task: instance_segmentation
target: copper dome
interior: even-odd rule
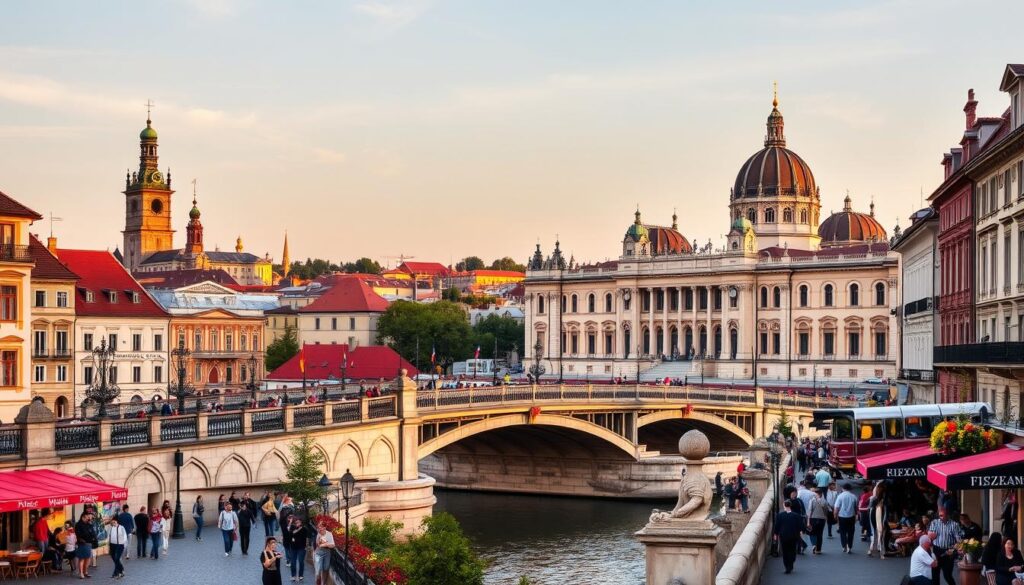
[[[652,245],[652,253],[658,255],[669,254],[692,253],[692,245],[677,229],[658,226],[647,226],[650,241]]]
[[[844,200],[844,207],[843,211],[832,214],[820,224],[818,231],[822,247],[826,247],[865,242],[880,242],[888,240],[886,231],[874,217],[874,203],[871,204],[871,214],[866,214],[852,211],[851,197],[847,196]]]
[[[763,149],[755,153],[743,164],[736,178],[732,195],[734,199],[745,198],[788,196],[814,196],[818,192],[813,175],[807,163],[794,152],[786,148],[784,133],[784,120],[777,107],[778,103],[777,98],[773,103],[773,108],[767,120],[767,131]]]

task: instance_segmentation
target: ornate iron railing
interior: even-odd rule
[[[75,423],[57,426],[55,430],[55,447],[56,451],[73,451],[91,449],[98,449],[100,442],[99,423]]]
[[[23,430],[18,426],[13,428],[0,428],[0,456],[13,455],[21,455],[23,446]]]
[[[324,426],[324,407],[321,405],[313,405],[315,406],[297,407],[293,410],[293,426],[297,428],[303,428],[315,426]]]
[[[116,422],[111,424],[110,435],[110,442],[112,446],[119,446],[148,444],[150,440],[150,424],[148,420],[137,420],[139,421],[121,422]]]
[[[278,431],[284,430],[284,411],[280,409],[274,409],[270,410],[252,411],[252,432]]]
[[[363,399],[369,401],[368,408],[368,415],[370,419],[376,419],[396,416],[396,400],[392,395],[387,397]]]
[[[360,401],[344,401],[331,404],[332,412],[332,419],[334,423],[351,422],[356,422],[360,420]]]
[[[160,437],[162,442],[184,440],[194,440],[198,438],[196,418],[191,416],[181,416],[179,417],[160,419]]]
[[[243,426],[243,417],[242,413],[230,413],[226,414],[213,414],[208,416],[207,423],[207,437],[213,437],[242,434]]]

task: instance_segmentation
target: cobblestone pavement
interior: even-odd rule
[[[821,555],[813,555],[809,546],[804,555],[797,555],[793,573],[785,575],[781,557],[768,557],[762,576],[761,585],[850,585],[859,584],[882,585],[899,585],[903,576],[909,572],[909,558],[901,557],[889,557],[882,559],[867,556],[868,542],[860,542],[858,525],[852,554],[843,554],[837,531],[833,530],[834,538],[829,540],[826,533]]]

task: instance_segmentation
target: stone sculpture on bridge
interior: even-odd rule
[[[710,451],[710,442],[705,434],[697,430],[690,430],[679,439],[679,452],[686,459],[679,488],[677,504],[672,511],[666,512],[655,509],[650,518],[650,522],[655,523],[667,522],[677,520],[705,522],[708,517],[713,495],[712,484],[702,471],[703,461]]]

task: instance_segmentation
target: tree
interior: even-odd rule
[[[344,272],[349,273],[378,274],[382,273],[382,266],[377,262],[367,257],[362,257],[355,261],[346,263],[342,267]]]
[[[447,301],[456,302],[461,302],[462,296],[458,288],[454,287],[449,287],[443,291],[442,295],[442,299]]]
[[[483,585],[484,562],[476,555],[455,518],[447,513],[441,512],[425,518],[421,523],[422,532],[413,536],[406,542],[396,547],[396,561],[407,575],[409,585]]]
[[[525,341],[525,325],[512,318],[495,314],[490,314],[485,318],[478,321],[473,327],[476,340],[475,343],[481,347],[481,357],[497,358],[504,352],[511,351],[514,345],[522,351]],[[497,339],[498,350],[499,356],[493,356],[495,339]]]
[[[265,354],[265,366],[268,371],[273,371],[285,363],[293,357],[299,352],[299,345],[296,332],[294,328],[286,325],[284,335],[276,339],[268,345]]]
[[[308,434],[303,434],[299,439],[289,445],[292,461],[287,465],[286,472],[287,481],[280,486],[281,490],[291,496],[296,503],[302,507],[305,517],[309,518],[308,509],[310,503],[318,503],[324,499],[325,491],[318,483],[323,473],[325,462],[322,452],[316,448],[315,440]]]
[[[526,268],[524,265],[518,263],[512,258],[507,256],[502,258],[494,260],[490,267],[491,269],[498,270],[510,271],[525,272]]]
[[[484,261],[480,258],[476,256],[469,256],[460,261],[456,265],[456,271],[462,272],[483,269],[485,265]]]
[[[465,359],[471,354],[472,332],[466,314],[459,305],[446,301],[424,304],[400,300],[391,304],[378,320],[378,343],[385,343],[394,349],[403,357],[418,367],[426,367],[433,346],[440,360],[449,359],[456,362]],[[417,356],[417,338],[419,342],[419,353]]]
[[[394,547],[396,534],[403,526],[402,522],[393,521],[389,516],[380,519],[366,518],[362,521],[362,526],[356,525],[351,528],[352,534],[358,541],[378,555],[383,555]]]
[[[779,421],[776,424],[776,429],[783,437],[790,437],[794,436],[791,423],[787,412],[783,406],[780,411]]]

